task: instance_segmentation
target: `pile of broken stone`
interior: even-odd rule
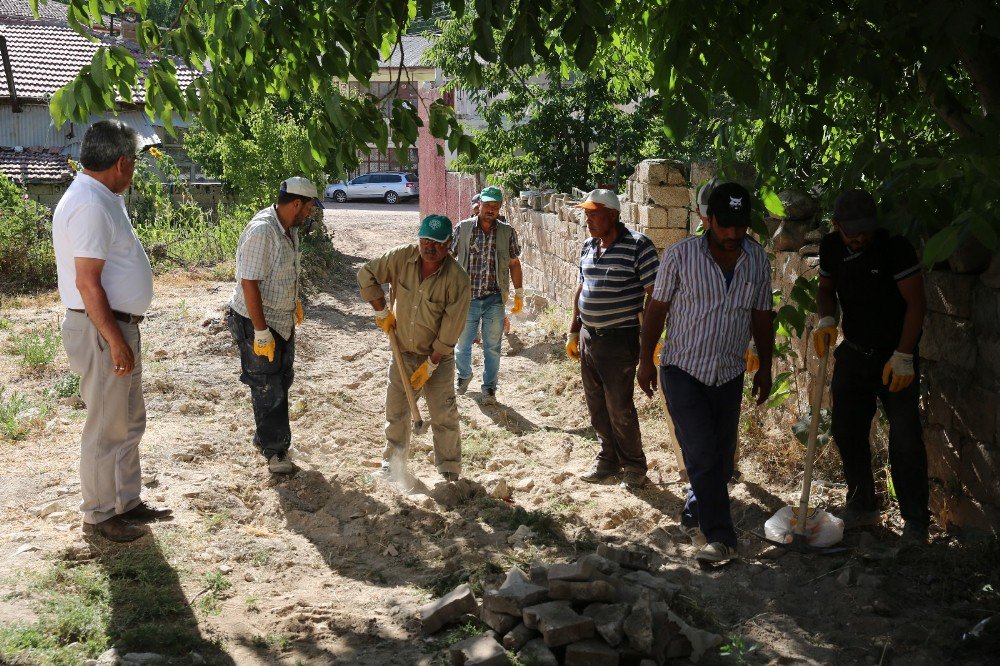
[[[721,636],[691,626],[671,610],[670,605],[682,586],[652,571],[647,554],[601,544],[596,554],[587,555],[574,562],[532,566],[528,575],[516,567],[510,569],[503,584],[497,589],[485,590],[481,606],[467,583],[419,609],[424,635],[433,634],[446,625],[476,615],[492,630],[451,645],[449,652],[452,664],[470,666],[501,666],[507,663],[506,652],[514,652],[522,663],[568,666],[634,664],[641,666],[662,665],[669,660],[688,659],[696,663],[706,651],[721,643]]]

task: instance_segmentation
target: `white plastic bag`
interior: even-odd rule
[[[809,545],[823,547],[834,545],[842,540],[844,531],[844,521],[821,509],[811,509],[806,520],[806,540]],[[784,543],[791,543],[798,523],[797,514],[797,507],[785,506],[767,520],[764,527],[765,535],[768,539]]]

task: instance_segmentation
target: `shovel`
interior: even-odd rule
[[[418,435],[427,433],[430,423],[429,419],[426,421],[422,419],[417,403],[415,394],[410,383],[410,379],[407,373],[394,331],[392,329],[388,334],[393,354],[409,405],[411,414],[412,426],[412,432]]]
[[[813,554],[833,554],[846,551],[847,547],[837,546],[821,547],[808,544],[806,530],[809,511],[809,503],[814,462],[822,404],[826,382],[828,359],[833,350],[829,350],[821,359],[812,402],[812,410],[804,465],[803,482],[798,508],[794,510],[796,521],[791,544],[773,540],[759,534],[753,534],[770,544],[802,553]]]

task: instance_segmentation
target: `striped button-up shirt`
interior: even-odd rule
[[[297,229],[293,228],[287,234],[279,222],[275,206],[257,212],[239,238],[236,259],[236,285],[230,304],[233,310],[249,319],[241,281],[245,279],[257,281],[262,298],[263,312],[267,325],[278,333],[283,339],[288,340],[294,327],[295,313],[300,266],[299,242]]]
[[[667,333],[660,364],[676,366],[706,385],[714,386],[723,384],[742,374],[746,368],[745,353],[751,337],[751,310],[771,311],[771,269],[765,250],[749,236],[743,240],[743,251],[737,262],[729,288],[722,270],[709,252],[707,234],[686,239],[664,250],[653,293],[653,299],[670,304],[667,319]]]
[[[580,263],[579,280],[582,288],[578,301],[581,321],[586,326],[594,328],[606,328],[635,326],[639,324],[638,316],[643,310],[646,288],[653,284],[659,263],[655,246],[649,238],[638,232],[632,231],[622,225],[617,240],[598,255],[600,239],[590,239],[583,244]]]

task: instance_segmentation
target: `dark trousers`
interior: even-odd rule
[[[288,391],[294,379],[294,328],[288,341],[284,340],[274,329],[270,329],[275,342],[274,360],[270,361],[264,356],[259,356],[253,353],[254,331],[252,321],[230,309],[227,316],[227,322],[240,352],[242,373],[239,379],[250,387],[252,404],[256,426],[254,444],[266,458],[285,454],[290,445],[291,437],[288,409]]]
[[[709,543],[721,542],[731,547],[737,547],[737,540],[731,514],[727,483],[733,475],[743,388],[743,373],[719,386],[706,385],[674,365],[661,368],[660,379],[674,426],[675,435],[681,447],[690,484],[681,521],[686,526],[699,526]]]
[[[634,402],[635,377],[639,354],[639,328],[604,329],[598,335],[586,328],[581,330],[580,344],[582,381],[591,421],[601,447],[596,460],[601,468],[646,473],[647,463],[642,447],[638,417]]]
[[[883,368],[891,353],[865,353],[844,342],[835,351],[836,362],[831,387],[833,402],[832,433],[842,459],[848,490],[847,503],[850,508],[860,510],[874,510],[878,508],[872,466],[872,456],[869,438],[878,399],[882,404],[889,422],[889,439],[888,448],[891,476],[903,520],[925,527],[929,524],[929,499],[927,455],[923,441],[919,410],[919,355],[914,353],[915,379],[905,390],[893,393],[882,382]]]

